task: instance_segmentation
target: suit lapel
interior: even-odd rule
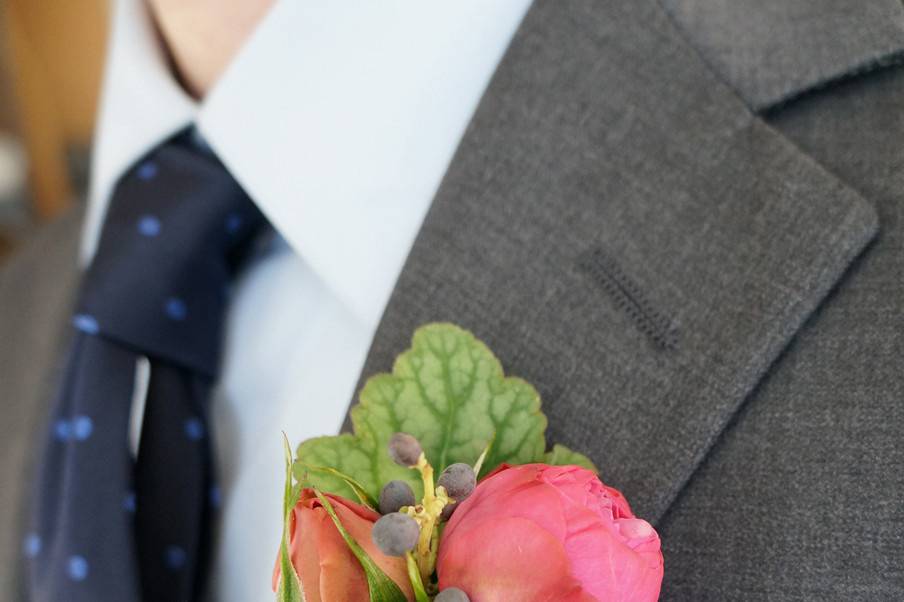
[[[38,230],[30,244],[0,266],[0,387],[3,401],[3,419],[0,423],[0,437],[5,448],[0,461],[0,562],[7,570],[0,582],[0,599],[11,600],[25,599],[20,594],[24,572],[15,570],[21,559],[20,546],[26,525],[28,493],[33,483],[34,465],[47,421],[53,392],[62,368],[63,350],[71,337],[70,312],[80,276],[76,260],[82,220],[82,211],[74,211]]]
[[[869,204],[812,163],[761,122],[684,41],[666,13],[654,2],[539,0],[532,6],[482,101],[437,194],[378,329],[363,375],[391,369],[392,358],[407,347],[412,330],[426,321],[449,320],[470,329],[497,353],[507,371],[537,385],[550,420],[549,437],[591,454],[606,481],[624,490],[639,514],[656,521],[678,493],[722,429],[790,339],[875,233],[875,215]]]
[[[761,0],[757,2],[727,2],[719,0],[660,0],[705,59],[755,111],[768,110],[815,89],[821,88],[848,77],[876,69],[904,58],[904,7],[900,0],[794,0]]]

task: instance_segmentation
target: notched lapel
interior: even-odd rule
[[[538,0],[529,12],[472,120],[416,241],[379,328],[363,374],[389,370],[394,356],[408,346],[411,332],[425,321],[448,320],[470,329],[498,354],[506,371],[535,383],[543,397],[552,439],[589,453],[600,466],[604,480],[623,489],[640,515],[655,521],[662,515],[728,421],[790,339],[875,233],[876,218],[871,206],[766,127],[706,65],[655,1]]]
[[[660,0],[704,58],[745,100],[754,110],[761,111],[773,108],[806,92],[904,58],[904,5],[898,0],[763,0],[756,2],[734,2],[722,0]]]

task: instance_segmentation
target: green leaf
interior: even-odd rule
[[[587,456],[571,450],[563,445],[557,444],[546,454],[544,460],[546,464],[562,466],[565,465],[576,465],[590,470],[596,474],[599,472],[595,465]]]
[[[370,595],[370,602],[407,602],[406,598],[396,583],[389,578],[370,557],[367,553],[351,536],[344,527],[335,512],[329,499],[317,489],[313,489],[315,494],[330,517],[346,543],[361,565],[365,573]]]
[[[287,438],[283,432],[286,472],[283,509],[284,523],[279,559],[280,567],[280,578],[277,588],[277,602],[305,602],[303,587],[291,561],[289,553],[289,533],[292,517],[292,511],[298,499],[298,487],[293,487],[292,478],[292,452]]]
[[[309,482],[311,472],[323,474],[340,479],[353,491],[360,503],[365,505],[371,509],[376,511],[378,504],[377,500],[370,495],[359,482],[350,476],[330,467],[316,466],[296,461],[293,468],[296,479],[300,482]]]
[[[501,365],[489,349],[469,332],[450,324],[429,324],[418,329],[413,336],[412,347],[397,358],[391,374],[380,374],[369,379],[360,395],[360,402],[351,412],[354,433],[308,440],[299,446],[297,456],[305,464],[332,467],[358,481],[372,497],[377,498],[382,485],[395,478],[408,481],[420,499],[422,486],[416,472],[393,464],[387,452],[386,445],[393,432],[409,432],[419,439],[428,459],[438,473],[454,462],[475,463],[489,440],[494,442],[481,470],[485,474],[502,463],[520,464],[544,461],[546,419],[540,409],[540,399],[536,390],[522,379],[504,376]],[[342,478],[322,473],[308,475],[317,488],[347,497],[355,493]]]

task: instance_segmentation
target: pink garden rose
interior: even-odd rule
[[[473,493],[454,513],[443,534],[437,566],[441,590],[454,586],[467,593],[472,602],[612,602],[617,601],[648,602],[658,600],[663,573],[663,562],[658,535],[650,524],[634,516],[624,496],[618,491],[604,485],[592,472],[579,467],[532,464],[510,467],[505,465],[481,481]]]

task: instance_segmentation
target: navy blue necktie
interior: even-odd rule
[[[207,416],[207,398],[217,371],[223,321],[231,278],[255,234],[267,222],[221,163],[186,131],[153,150],[119,180],[111,199],[95,256],[83,280],[74,321],[76,332],[55,406],[39,475],[32,528],[24,543],[29,568],[29,594],[34,601],[192,601],[200,595],[209,552],[211,521],[219,496],[213,478]],[[129,438],[136,398],[144,400],[137,459],[133,458]]]

